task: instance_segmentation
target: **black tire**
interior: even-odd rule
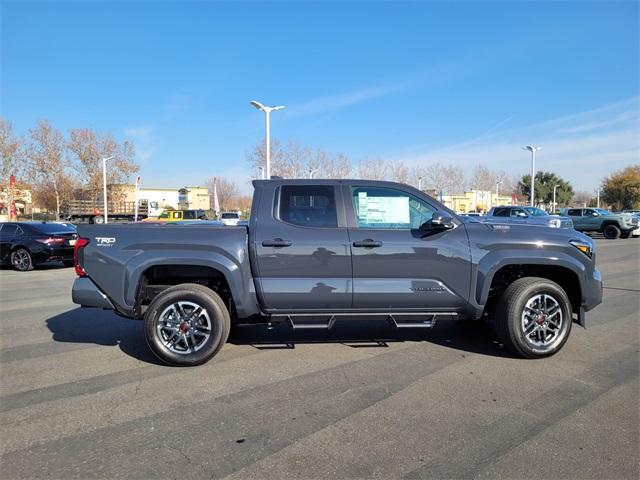
[[[32,259],[28,250],[24,248],[18,248],[11,253],[11,263],[14,269],[18,271],[28,271],[33,269],[33,264]]]
[[[620,238],[622,239],[626,239],[630,238],[632,231],[632,230],[621,231]]]
[[[616,225],[611,224],[607,225],[606,225],[603,231],[604,237],[607,239],[616,239],[620,237],[621,231]]]
[[[74,265],[74,261],[72,260],[63,260],[63,263],[65,267],[73,267]]]
[[[503,293],[497,305],[495,319],[496,332],[501,342],[509,351],[518,356],[531,359],[548,357],[558,352],[566,342],[570,334],[572,322],[572,310],[570,301],[566,293],[558,284],[545,278],[531,277],[526,277],[514,281]],[[542,296],[545,307],[543,312],[538,315],[527,315],[531,321],[525,326],[525,307],[529,304],[535,306],[534,298]],[[559,323],[556,329],[551,321],[553,317],[558,324],[558,313],[547,314],[547,305],[551,304],[555,312],[553,305],[549,298],[556,302],[560,314]],[[534,329],[527,334],[525,328],[529,329],[531,325]],[[527,308],[527,312],[533,312],[536,308]],[[544,345],[544,339],[548,338],[548,345]],[[542,345],[536,344],[539,340]]]
[[[144,316],[144,328],[145,338],[151,350],[161,361],[174,366],[194,366],[203,364],[215,356],[226,342],[230,329],[230,318],[228,310],[220,296],[210,289],[198,284],[181,284],[169,288],[156,296],[147,309]],[[192,321],[178,320],[170,313],[165,313],[169,308],[181,302],[188,305],[196,305],[202,308],[207,318],[199,316]],[[208,338],[196,340],[195,335],[205,335],[207,331],[201,331],[202,326],[195,325],[199,321],[209,324],[210,329]],[[166,338],[171,332],[172,326],[160,327],[166,324],[162,318],[171,320],[172,325],[177,325],[170,339]],[[171,338],[176,339],[173,335],[182,337],[169,346]],[[195,312],[195,308],[190,311],[186,311],[183,306],[179,309],[187,314]],[[185,327],[189,330],[180,330]],[[196,344],[197,340],[202,343]]]

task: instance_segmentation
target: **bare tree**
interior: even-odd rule
[[[351,170],[349,159],[343,154],[334,155],[321,148],[312,149],[301,145],[294,141],[289,141],[285,148],[276,140],[272,140],[271,145],[271,174],[288,178],[308,178],[312,172],[315,178],[347,178]],[[254,178],[260,178],[260,168],[265,166],[265,145],[260,143],[255,145],[246,157],[252,168]]]
[[[125,183],[131,176],[139,170],[139,166],[134,162],[134,146],[132,142],[126,141],[122,144],[117,143],[111,134],[100,135],[90,129],[72,129],[67,147],[75,156],[78,162],[76,167],[84,183],[84,187],[95,195],[99,193],[102,183],[102,159],[112,156],[116,157],[109,162],[107,170],[107,183],[112,184]]]
[[[479,164],[474,167],[469,180],[469,184],[472,189],[477,190],[491,191],[495,189],[496,182],[498,177],[497,174],[487,167]]]
[[[406,184],[410,183],[410,178],[411,176],[409,168],[404,163],[400,161],[390,162],[388,167],[390,174],[390,179],[396,182],[404,183]]]
[[[69,188],[72,183],[68,170],[70,165],[65,156],[65,143],[63,135],[46,120],[41,120],[34,129],[29,130],[29,137],[30,141],[27,147],[27,156],[29,160],[32,178],[41,192],[49,190],[47,195],[54,200],[56,218],[59,218],[61,204],[70,191]],[[40,198],[44,197],[41,193]]]
[[[14,136],[12,130],[12,124],[0,117],[0,158],[1,162],[0,169],[0,188],[4,190],[8,191],[9,183],[11,175],[18,177],[24,173],[25,169],[23,143],[21,139]]]
[[[592,194],[586,191],[577,191],[573,196],[571,204],[579,207],[588,206],[593,198]]]
[[[443,165],[439,163],[428,165],[421,165],[414,168],[413,175],[416,185],[418,177],[422,177],[422,186],[424,190],[433,190],[437,192],[442,192],[446,194],[462,193],[465,189],[464,173],[461,167],[453,165]]]
[[[204,182],[209,191],[210,195],[214,195],[214,181],[216,181],[219,204],[221,211],[232,209],[238,209],[240,202],[240,192],[237,184],[232,181],[217,177],[218,178],[213,177],[208,179]],[[212,201],[212,209],[213,207],[213,199]]]
[[[366,159],[360,162],[358,169],[358,178],[374,180],[385,180],[389,178],[390,173],[388,164],[382,158],[377,158],[375,159]]]

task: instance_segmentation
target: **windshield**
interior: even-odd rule
[[[221,216],[222,219],[236,219],[238,218],[238,214],[236,213],[223,213]]]
[[[530,215],[535,217],[538,216],[549,216],[549,214],[545,211],[539,208],[533,207],[525,207],[525,209],[528,213]]]

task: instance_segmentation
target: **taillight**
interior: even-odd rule
[[[81,264],[83,259],[82,256],[82,250],[85,246],[89,244],[89,238],[79,237],[76,241],[74,248],[74,266],[76,274],[80,277],[85,277],[86,273],[84,269]]]
[[[49,246],[54,245],[63,245],[65,241],[65,238],[61,237],[48,237],[46,238],[37,238],[35,239],[37,242],[45,244]]]

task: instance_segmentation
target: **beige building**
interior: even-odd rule
[[[460,194],[448,195],[443,195],[442,202],[449,208],[458,213],[481,212],[487,212],[491,207],[502,205],[510,205],[515,203],[515,199],[510,195],[500,195],[496,196],[495,192],[478,190],[472,190]]]

